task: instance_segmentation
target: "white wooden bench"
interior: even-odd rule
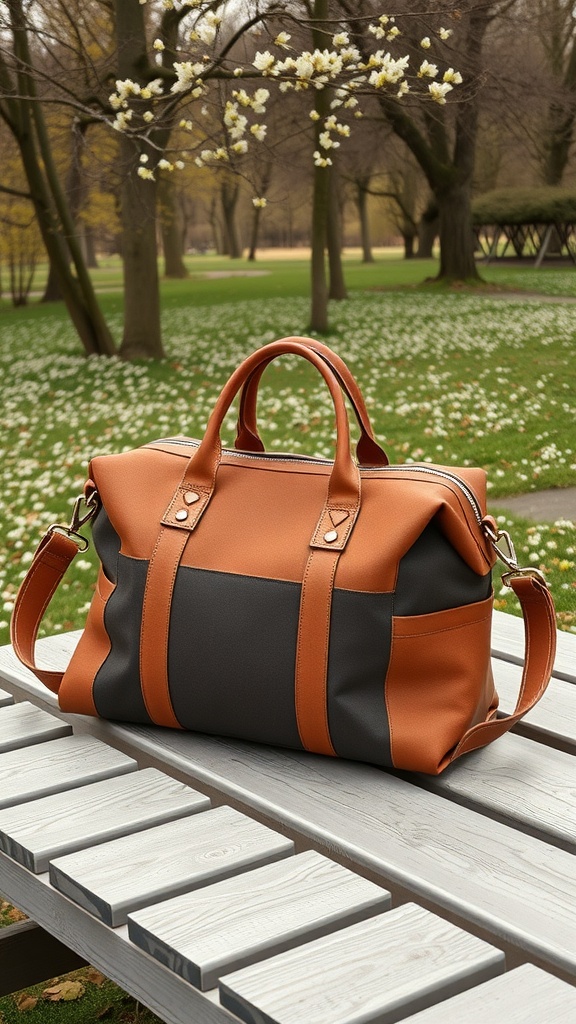
[[[543,700],[514,733],[460,761],[438,779],[384,772],[368,766],[209,737],[59,715],[55,697],[18,663],[9,647],[0,654],[0,747],[0,891],[33,920],[0,931],[0,992],[71,969],[86,959],[172,1024],[247,1021],[256,1024],[352,1024],[406,1020],[419,1024],[455,1021],[536,1024],[576,1020],[576,637],[560,633],[555,676]],[[521,621],[496,613],[494,670],[504,709],[510,708],[518,685]],[[70,634],[39,642],[39,661],[56,666],[66,661],[78,635]]]

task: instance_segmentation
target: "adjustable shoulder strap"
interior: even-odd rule
[[[477,724],[468,730],[448,760],[448,764],[467,752],[485,745],[505,733],[533,707],[542,696],[548,684],[552,672],[556,648],[556,625],[554,607],[551,597],[544,581],[527,571],[510,575],[509,583],[520,601],[524,620],[525,634],[525,662],[519,695],[514,711],[509,715]]]
[[[14,650],[21,662],[32,671],[53,692],[57,693],[64,673],[39,668],[35,663],[34,650],[39,627],[49,603],[67,569],[79,550],[78,543],[69,536],[55,530],[47,533],[40,544],[17,595],[11,620],[11,639]]]

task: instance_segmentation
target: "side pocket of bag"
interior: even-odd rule
[[[390,729],[392,762],[396,768],[437,775],[445,765],[447,756],[470,726],[484,720],[497,706],[490,660],[492,597],[483,601],[425,615],[393,617],[391,655],[385,683],[385,696]]]
[[[115,584],[108,579],[100,568],[96,588],[88,614],[84,630],[73,656],[64,675],[59,692],[59,704],[61,709],[67,712],[97,716],[92,690],[94,680],[98,670],[110,652],[110,641],[104,625],[104,612],[108,600],[115,588]]]

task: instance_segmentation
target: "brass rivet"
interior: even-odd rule
[[[200,495],[193,491],[187,491],[184,495],[184,500],[187,505],[191,505],[200,500]]]
[[[332,543],[338,539],[338,534],[336,530],[332,530],[324,534],[324,541],[328,543]]]
[[[181,509],[176,512],[175,517],[176,521],[185,521],[188,517],[188,513],[186,509]]]

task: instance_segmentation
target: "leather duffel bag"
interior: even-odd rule
[[[52,526],[39,548],[19,591],[12,618],[12,641],[18,656],[58,695],[61,709],[126,722],[161,725],[360,760],[383,766],[437,774],[457,757],[500,736],[531,708],[545,690],[552,670],[556,634],[553,604],[541,572],[519,567],[509,538],[485,512],[485,472],[476,468],[448,468],[427,463],[392,466],[375,439],[360,390],[340,357],[312,339],[286,338],[255,351],[235,370],[219,396],[202,441],[179,437],[156,440],[130,452],[93,458],[83,498],[78,500],[70,526]],[[256,402],[259,380],[268,362],[287,352],[307,358],[323,376],[335,405],[337,438],[334,460],[265,452],[256,427]],[[69,562],[87,542],[77,530],[89,518],[101,568],[83,634],[64,674],[35,666],[35,640],[42,615]],[[492,595],[491,571],[498,554],[507,565],[503,578],[520,599],[527,633],[527,658],[515,713],[499,719],[490,658]],[[222,450],[219,430],[237,392],[241,391],[237,447]],[[361,428],[356,460],[351,456],[349,426],[343,392],[347,394]]]

